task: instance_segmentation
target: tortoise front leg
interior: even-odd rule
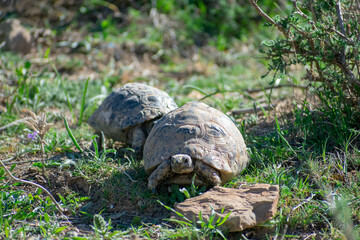
[[[216,186],[221,184],[222,181],[221,180],[220,174],[217,170],[210,166],[206,164],[201,161],[197,160],[195,163],[195,170],[199,175],[204,181],[205,182],[212,186]]]
[[[143,147],[145,143],[146,137],[141,125],[139,125],[134,128],[132,132],[132,144],[131,148],[135,151],[136,156],[141,158],[142,156]]]
[[[174,174],[171,169],[171,163],[170,158],[169,160],[163,161],[150,175],[148,179],[148,187],[151,191],[155,193],[157,188],[159,184],[168,178],[174,175]]]

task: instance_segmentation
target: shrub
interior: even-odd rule
[[[320,82],[321,90],[326,93],[330,97],[337,97],[352,106],[358,106],[360,94],[360,64],[359,60],[360,40],[359,18],[360,12],[360,5],[358,1],[345,0],[341,1],[330,0],[312,1],[307,0],[301,1],[292,0],[293,6],[293,10],[289,16],[281,17],[277,16],[273,18],[269,17],[257,4],[254,0],[248,0],[254,7],[260,15],[264,17],[270,25],[274,26],[284,35],[273,41],[269,41],[265,44],[266,48],[265,52],[267,56],[271,61],[269,65],[269,70],[279,73],[286,73],[289,66],[295,64],[299,63],[307,66],[307,73],[306,78],[312,83]]]
[[[360,127],[360,116],[359,112],[360,100],[360,64],[359,60],[360,40],[359,18],[360,12],[360,1],[345,0],[341,1],[329,0],[311,1],[307,0],[301,1],[292,0],[292,10],[290,14],[284,17],[277,16],[272,18],[266,14],[254,0],[247,0],[261,16],[265,18],[269,26],[275,26],[281,34],[276,40],[268,41],[264,44],[263,52],[270,61],[268,66],[269,72],[275,72],[274,80],[279,75],[287,73],[290,65],[301,64],[307,68],[305,77],[317,94],[321,103],[319,109],[321,113],[320,118],[314,122],[319,122],[316,127],[320,131],[309,131],[309,139],[316,139],[321,145],[323,137],[321,133],[327,132],[330,141],[337,142],[352,138],[354,130],[357,134]],[[303,117],[316,116],[305,108],[297,117],[297,123],[301,122]],[[330,131],[330,125],[335,131]],[[335,133],[329,137],[329,132]],[[344,145],[339,143],[333,145]]]

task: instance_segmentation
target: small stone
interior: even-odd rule
[[[252,185],[244,185],[237,189],[226,188],[217,186],[213,188],[201,195],[193,198],[190,198],[181,203],[175,204],[175,210],[182,214],[190,220],[198,220],[200,210],[204,221],[208,221],[211,211],[211,205],[215,212],[216,216],[213,222],[214,224],[219,217],[225,217],[230,212],[231,212],[226,222],[218,227],[222,230],[230,232],[237,232],[249,228],[254,227],[263,222],[270,220],[276,214],[279,197],[279,185],[259,184]],[[222,214],[221,212],[224,207],[224,211]],[[176,214],[172,217],[178,217]]]
[[[31,35],[29,31],[24,27],[23,27],[18,19],[9,19],[4,22],[0,22],[0,44],[4,41],[5,41],[5,45],[4,49],[9,50],[16,53],[24,55],[30,52],[31,50]]]

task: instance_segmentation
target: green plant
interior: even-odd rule
[[[88,77],[85,83],[84,89],[81,102],[80,110],[80,114],[78,122],[78,125],[81,125],[82,121],[83,115],[85,108],[86,95],[89,81],[90,77],[89,79]]]
[[[10,84],[4,82],[2,87],[4,91],[4,95],[2,101],[5,102],[6,108],[8,113],[10,113],[14,110],[18,112],[24,107],[30,107],[36,112],[45,106],[45,103],[40,93],[40,82],[32,72],[31,66],[31,62],[27,61],[23,63],[23,65],[15,69],[15,73],[10,77],[15,77],[17,80],[14,87],[10,87]]]
[[[92,145],[94,149],[94,157],[95,161],[101,162],[105,162],[109,153],[110,154],[116,155],[116,149],[107,149],[106,146],[105,141],[105,137],[103,132],[101,132],[101,144],[102,146],[97,145],[99,144],[98,138],[100,137],[97,135],[93,135],[92,138]],[[101,155],[100,153],[99,149],[100,151],[101,149]]]
[[[187,199],[193,197],[198,196],[200,193],[205,191],[206,189],[206,187],[199,188],[199,187],[195,185],[196,174],[196,172],[192,178],[192,180],[189,191],[187,187],[179,189],[180,192],[184,194]]]
[[[186,237],[189,239],[195,238],[198,239],[206,238],[207,239],[212,239],[214,236],[219,235],[224,239],[227,239],[223,233],[221,229],[220,231],[220,226],[224,224],[232,212],[227,213],[224,217],[217,217],[217,214],[212,206],[210,204],[211,212],[206,221],[203,217],[200,210],[197,221],[193,220],[190,220],[182,214],[178,212],[174,209],[170,207],[163,204],[162,202],[158,201],[162,206],[176,214],[181,220],[175,218],[171,218],[167,220],[173,222],[183,227],[181,231],[169,234],[168,238]],[[224,207],[220,213],[220,214],[224,214]]]
[[[89,200],[91,198],[89,197],[84,197],[78,196],[78,193],[75,193],[67,195],[65,197],[60,194],[58,194],[58,196],[63,205],[66,206],[67,209],[71,210],[74,215],[79,208],[80,208],[81,204],[82,203]]]
[[[104,219],[100,214],[95,214],[93,219],[93,223],[94,225],[92,227],[95,232],[95,234],[97,238],[105,239],[115,239],[119,237],[119,233],[117,231],[111,232],[109,231],[112,229],[111,222],[111,218],[107,223]]]
[[[46,239],[53,238],[59,234],[67,228],[69,226],[60,226],[58,222],[54,221],[52,221],[50,216],[46,213],[45,212],[43,216],[40,216],[39,226],[41,235]]]

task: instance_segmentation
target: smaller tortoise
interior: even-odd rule
[[[145,171],[150,175],[148,179],[148,188],[154,191],[162,184],[190,185],[195,172],[196,174],[195,185],[204,185],[208,187],[225,183],[240,173],[247,166],[248,162],[246,147],[242,136],[239,130],[233,122],[223,113],[203,103],[197,102],[190,102],[177,109],[174,110],[163,116],[154,126],[149,134],[144,147],[144,163]]]
[[[120,88],[114,91],[108,96],[104,100],[97,110],[92,114],[88,120],[89,125],[95,129],[96,133],[100,136],[101,130],[106,137],[114,140],[123,142],[131,146],[134,150],[137,156],[141,157],[141,153],[147,136],[155,122],[165,114],[178,107],[172,98],[165,92],[153,87],[138,83],[127,83]],[[104,140],[100,137],[98,141],[100,143]]]

